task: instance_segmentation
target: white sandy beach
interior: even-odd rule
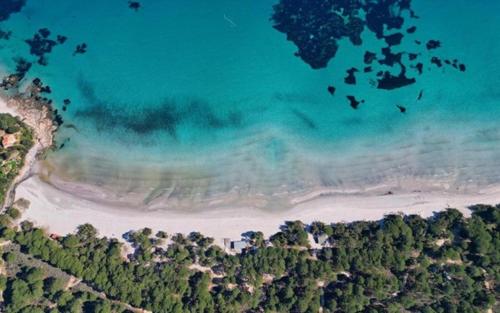
[[[280,225],[289,220],[300,220],[306,223],[314,221],[331,222],[347,222],[359,220],[377,220],[390,213],[418,214],[425,217],[448,207],[456,208],[468,215],[467,207],[474,204],[496,204],[500,202],[500,187],[491,187],[480,192],[438,191],[450,189],[445,185],[432,191],[398,192],[385,196],[383,190],[391,190],[390,186],[380,186],[364,192],[348,191],[338,194],[334,194],[324,191],[311,194],[303,198],[297,198],[291,201],[294,205],[291,209],[281,210],[263,210],[250,205],[226,207],[219,209],[212,207],[208,210],[199,210],[188,212],[161,210],[150,211],[89,200],[89,193],[74,187],[59,189],[40,179],[34,170],[37,160],[36,155],[52,143],[52,124],[47,124],[46,115],[32,110],[19,110],[15,103],[0,100],[0,111],[19,116],[29,125],[34,128],[37,142],[27,156],[26,164],[12,186],[16,187],[15,199],[27,199],[31,204],[23,214],[23,218],[29,220],[53,233],[61,235],[73,232],[80,224],[89,223],[95,226],[103,236],[118,237],[129,231],[149,227],[156,231],[163,230],[169,233],[187,233],[197,231],[216,239],[216,243],[221,244],[223,238],[239,239],[242,233],[249,231],[261,231],[266,235],[271,235],[279,230]],[[408,190],[418,190],[429,183],[415,181]]]
[[[301,220],[307,223],[314,221],[333,222],[364,220],[378,220],[386,214],[401,212],[426,216],[432,215],[435,211],[451,207],[459,209],[468,215],[467,206],[480,203],[493,204],[500,202],[500,188],[486,190],[480,194],[417,193],[371,196],[358,195],[327,196],[296,205],[292,210],[277,212],[265,212],[259,209],[243,208],[226,209],[192,213],[184,213],[163,211],[145,212],[115,208],[85,200],[58,190],[34,176],[25,181],[18,186],[16,196],[31,201],[30,208],[23,214],[24,218],[46,228],[49,232],[61,235],[73,232],[79,224],[90,223],[98,229],[101,235],[112,237],[119,237],[128,231],[149,227],[155,230],[163,230],[169,233],[186,233],[197,231],[216,239],[216,243],[222,244],[222,238],[239,239],[242,233],[249,231],[261,231],[267,236],[279,231],[279,226],[288,220]]]

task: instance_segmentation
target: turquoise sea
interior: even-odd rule
[[[50,171],[52,183],[63,189],[71,183],[100,187],[108,199],[118,199],[138,206],[171,207],[184,203],[195,206],[222,197],[237,201],[259,197],[267,207],[271,198],[286,199],[320,189],[361,190],[386,182],[395,190],[413,187],[410,181],[429,181],[429,188],[478,191],[500,181],[500,37],[499,0],[463,0],[449,1],[414,0],[412,5],[418,19],[405,18],[404,29],[416,25],[417,32],[405,35],[401,44],[394,51],[418,51],[425,65],[421,76],[412,69],[411,77],[418,76],[417,82],[404,88],[385,90],[374,88],[371,76],[358,73],[356,86],[343,82],[348,67],[355,66],[362,71],[365,50],[379,51],[385,44],[366,29],[362,34],[363,44],[355,47],[346,37],[339,41],[339,49],[326,68],[314,69],[294,54],[298,47],[272,26],[273,5],[279,0],[201,1],[142,0],[139,10],[130,9],[126,0],[27,0],[23,8],[0,23],[0,29],[13,31],[9,40],[0,40],[0,70],[6,73],[14,70],[16,56],[34,62],[25,80],[39,78],[53,90],[50,96],[65,121],[56,137],[62,148],[50,154],[41,171]],[[68,37],[64,44],[56,45],[47,57],[48,66],[38,65],[26,41],[42,28],[49,29],[53,38],[57,33]],[[449,66],[438,67],[428,61],[434,55],[447,59],[457,59],[468,68],[463,72]],[[348,94],[365,101],[355,110],[348,104]],[[427,39],[440,40],[441,48],[434,50],[425,49]],[[87,43],[87,53],[74,55],[75,46]],[[337,87],[334,96],[326,91],[329,85]],[[64,112],[64,99],[72,100]],[[417,46],[414,40],[422,40],[425,44]],[[405,106],[403,114],[395,105]]]

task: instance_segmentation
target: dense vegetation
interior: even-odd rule
[[[23,123],[9,114],[0,113],[0,207],[4,203],[7,190],[8,190],[12,182],[19,172],[24,163],[24,157],[33,144],[33,138],[32,131]]]
[[[0,236],[20,248],[21,253],[35,258],[48,265],[80,278],[91,288],[116,301],[111,305],[109,301],[97,298],[91,293],[82,293],[53,287],[45,281],[52,280],[36,269],[22,269],[15,273],[7,273],[2,279],[5,312],[120,312],[134,310],[115,303],[128,304],[155,312],[436,312],[477,312],[498,311],[500,271],[500,206],[479,206],[472,207],[473,215],[465,219],[458,210],[449,209],[427,219],[414,215],[389,215],[377,222],[338,223],[329,225],[318,222],[306,226],[299,222],[288,222],[267,241],[261,233],[251,233],[248,237],[250,247],[240,254],[229,254],[213,244],[213,240],[198,233],[167,235],[164,231],[153,235],[150,229],[129,233],[125,236],[135,248],[132,254],[124,257],[122,243],[115,239],[99,238],[95,229],[89,224],[80,226],[76,233],[61,238],[51,239],[42,230],[25,221],[17,229],[12,226],[12,214],[1,216]],[[16,257],[10,252],[3,255],[8,265]],[[315,244],[311,237],[326,242],[322,245]]]

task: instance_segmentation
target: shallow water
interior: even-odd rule
[[[418,32],[405,36],[401,45],[394,50],[415,50],[428,59],[435,54],[444,58],[457,59],[467,65],[466,73],[447,67],[438,68],[426,62],[424,73],[414,85],[390,91],[375,89],[367,77],[359,73],[357,86],[343,84],[345,70],[352,66],[362,69],[365,50],[378,50],[384,45],[366,30],[362,35],[363,46],[354,46],[344,39],[336,56],[324,69],[314,70],[293,54],[297,47],[273,27],[270,18],[274,1],[144,1],[138,12],[128,9],[126,1],[119,0],[78,2],[58,0],[28,0],[24,8],[0,24],[0,29],[14,31],[9,40],[0,40],[0,62],[5,72],[14,68],[13,57],[21,56],[36,62],[24,41],[43,27],[68,37],[67,42],[54,48],[48,56],[48,66],[33,65],[28,78],[39,77],[51,87],[55,106],[61,111],[64,98],[72,102],[62,114],[65,121],[57,139],[65,147],[50,155],[42,170],[54,174],[52,182],[64,189],[71,182],[98,186],[118,199],[141,206],[174,207],[185,200],[191,206],[216,198],[229,198],[233,201],[255,198],[279,198],[285,199],[323,188],[364,190],[378,184],[389,183],[396,188],[410,188],[406,181],[422,179],[450,189],[477,190],[500,181],[500,92],[500,58],[498,53],[500,46],[500,22],[496,14],[500,8],[499,1],[414,1],[414,10],[420,18],[404,26],[417,25]],[[443,46],[434,52],[413,44],[415,40],[439,39]],[[345,95],[353,95],[366,101],[355,111],[349,105]],[[86,54],[73,55],[74,46],[84,42],[89,46]],[[338,89],[333,97],[325,89],[332,83]],[[396,108],[397,103],[408,110],[404,115]],[[424,97],[416,101],[421,89]]]

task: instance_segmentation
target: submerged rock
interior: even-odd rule
[[[3,31],[1,28],[0,30],[0,39],[7,40],[9,40],[12,34],[12,31]]]
[[[347,71],[347,75],[344,79],[344,82],[347,84],[354,85],[356,84],[356,80],[355,73],[360,71],[357,69],[353,67],[348,70]]]
[[[406,107],[400,105],[396,105],[396,106],[400,111],[402,113],[406,113]]]
[[[398,75],[392,75],[390,72],[386,71],[383,75],[381,79],[378,80],[378,83],[377,88],[380,89],[391,90],[403,87],[412,84],[416,82],[415,78],[410,78],[406,77],[406,75],[405,71],[403,71]]]
[[[129,1],[128,6],[129,4],[129,8],[131,8],[133,10],[138,11],[141,6],[140,2],[134,1]]]
[[[82,43],[82,44],[77,45],[73,54],[74,55],[79,54],[83,54],[87,52],[87,45],[86,43]]]
[[[0,4],[0,22],[6,20],[10,17],[10,15],[21,11],[21,10],[24,6],[26,4],[26,0],[2,0]]]
[[[429,40],[426,45],[426,48],[429,50],[437,49],[437,48],[441,47],[441,42],[437,40]]]
[[[361,101],[356,100],[355,96],[349,95],[346,96],[349,101],[351,107],[356,110],[360,104],[366,102],[363,100],[359,100]]]

